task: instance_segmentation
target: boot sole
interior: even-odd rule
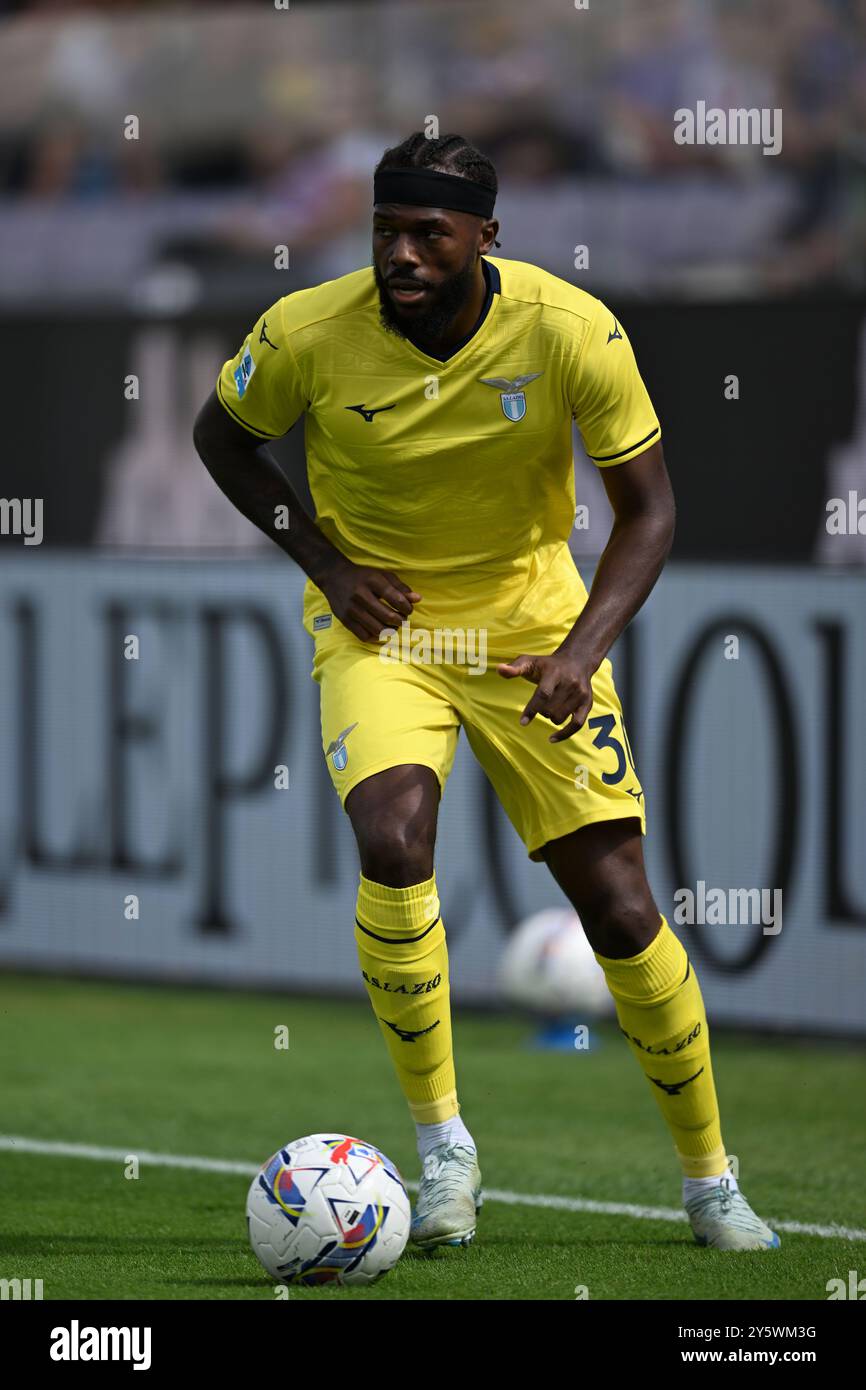
[[[730,1250],[739,1251],[746,1253],[756,1250],[765,1249],[775,1249],[780,1248],[781,1243],[780,1238],[777,1233],[773,1233],[773,1240],[770,1242],[762,1242],[760,1245],[747,1247],[729,1247]],[[709,1247],[707,1236],[694,1236],[696,1244],[702,1247],[719,1249],[720,1247]]]
[[[476,1227],[475,1225],[462,1232],[456,1232],[425,1238],[418,1240],[410,1235],[410,1241],[419,1250],[431,1249],[443,1245],[454,1247],[465,1247],[471,1244],[476,1234]],[[483,1203],[483,1195],[480,1187],[474,1194],[476,1216]]]

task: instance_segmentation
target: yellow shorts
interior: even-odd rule
[[[422,764],[434,770],[443,792],[451,769],[461,727],[514,827],[534,861],[545,844],[590,823],[636,816],[645,834],[644,796],[634,766],[609,660],[605,659],[592,679],[594,702],[583,728],[571,738],[552,745],[548,740],[557,727],[540,715],[524,727],[518,720],[535,687],[524,679],[507,679],[497,674],[496,662],[527,652],[544,654],[554,651],[563,640],[570,622],[541,645],[535,632],[529,647],[509,638],[509,650],[484,663],[476,651],[442,647],[424,653],[412,643],[393,639],[388,660],[380,644],[361,642],[333,617],[328,627],[315,632],[314,679],[320,684],[323,749],[331,778],[343,804],[352,788],[375,773],[402,764]]]

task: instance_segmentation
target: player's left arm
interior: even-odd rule
[[[654,586],[669,553],[675,528],[675,503],[660,441],[630,461],[602,471],[602,479],[615,517],[608,541],[598,565],[588,600],[559,652],[577,657],[583,654],[594,673],[620,634],[642,606]]]
[[[669,552],[674,534],[675,505],[660,441],[660,427],[639,374],[630,345],[617,322],[599,302],[576,372],[571,400],[589,457],[598,464],[614,516],[610,537],[598,565],[588,600],[563,644],[551,655],[524,654],[497,668],[504,678],[524,677],[537,686],[520,719],[526,725],[539,713],[563,728],[549,737],[552,743],[571,737],[581,728],[592,707],[591,680],[608,651],[651,592]]]
[[[564,727],[549,737],[555,743],[576,734],[589,714],[593,702],[591,679],[614,642],[644,603],[662,570],[672,543],[675,518],[674,500],[660,442],[636,457],[601,472],[614,517],[610,537],[598,565],[589,598],[565,641],[551,656],[522,656],[497,668],[503,676],[521,676],[536,683],[536,689],[521,715],[521,723],[528,724],[537,713]]]

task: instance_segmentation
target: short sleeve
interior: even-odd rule
[[[263,439],[279,438],[289,430],[306,408],[307,398],[303,382],[285,330],[283,300],[279,300],[261,316],[235,356],[223,364],[217,383],[217,395],[229,414],[252,433]]]
[[[579,428],[588,457],[601,468],[621,463],[638,454],[661,437],[660,425],[639,372],[631,345],[621,325],[601,301],[595,301],[596,306],[577,356],[571,387],[572,414]]]

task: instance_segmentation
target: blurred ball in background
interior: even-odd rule
[[[578,915],[572,908],[548,908],[526,917],[512,932],[500,960],[499,979],[502,996],[509,1003],[550,1019],[572,1014],[588,1017],[611,1017],[614,1011],[603,973],[586,938]]]

